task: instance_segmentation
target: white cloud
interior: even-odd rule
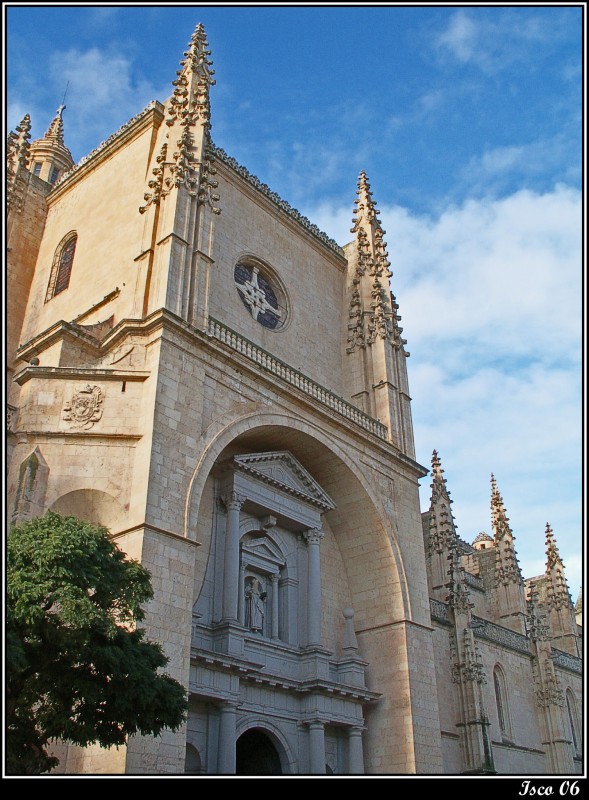
[[[439,35],[438,41],[438,45],[443,48],[447,48],[459,61],[464,62],[469,61],[475,57],[479,30],[472,19],[463,11],[458,11],[452,17],[446,30]]]

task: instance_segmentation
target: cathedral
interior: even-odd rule
[[[154,101],[78,163],[73,163],[60,106],[44,137],[32,142],[28,115],[9,136],[7,148],[7,524],[55,511],[105,526],[121,549],[151,571],[154,594],[144,622],[148,638],[160,642],[169,658],[168,672],[186,687],[190,702],[184,726],[156,737],[136,736],[121,748],[55,746],[61,774],[158,775],[571,775],[582,773],[582,715],[581,604],[571,600],[554,533],[547,524],[545,573],[526,579],[521,574],[509,521],[497,482],[491,478],[491,535],[482,532],[470,543],[457,536],[442,460],[435,450],[428,469],[415,460],[406,351],[379,212],[365,172],[350,190],[351,241],[341,247],[211,141],[210,100],[213,69],[204,28],[197,25],[165,102]],[[421,514],[418,484],[430,474],[430,510]]]

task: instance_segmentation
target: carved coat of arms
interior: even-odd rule
[[[91,386],[87,384],[82,388],[73,394],[72,398],[65,406],[63,410],[63,419],[71,422],[73,427],[80,428],[86,430],[92,427],[102,416],[102,389],[98,386]]]

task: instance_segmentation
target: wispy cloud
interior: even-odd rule
[[[528,182],[551,175],[559,175],[573,183],[581,183],[581,169],[580,127],[575,126],[575,132],[569,128],[552,137],[540,139],[519,145],[511,145],[491,148],[478,155],[471,158],[460,171],[457,182],[460,191],[469,186],[470,194],[487,194],[498,193],[513,185],[514,181]]]
[[[560,38],[560,29],[562,25],[562,17],[543,14],[519,13],[518,9],[461,9],[452,14],[445,29],[434,39],[434,45],[440,55],[456,60],[461,64],[470,64],[489,74],[505,70],[516,61],[527,60],[532,56],[538,57],[538,47],[548,48]]]

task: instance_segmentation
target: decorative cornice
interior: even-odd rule
[[[163,105],[154,99],[138,114],[132,118],[122,126],[114,133],[93,150],[80,160],[57,180],[53,187],[53,191],[57,188],[62,186],[69,178],[81,170],[81,168],[96,158],[105,151],[118,139],[133,128],[138,122],[146,118],[153,109],[158,109],[163,112]]]
[[[337,243],[299,212],[261,181],[222,149],[211,143],[211,150],[216,158],[248,182],[252,186],[271,201],[297,223],[302,226],[316,238],[340,256],[344,256],[343,250]]]

